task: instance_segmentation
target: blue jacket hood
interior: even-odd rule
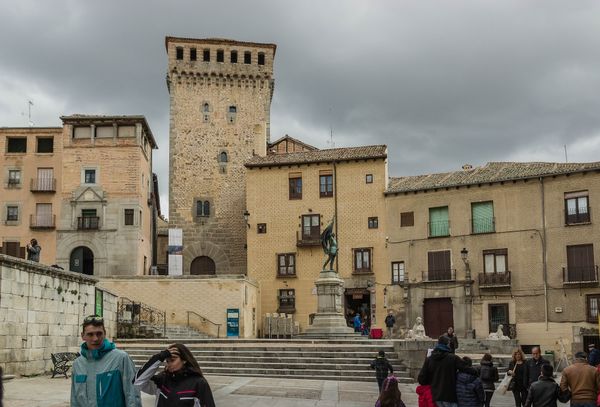
[[[91,357],[95,360],[99,360],[103,358],[106,354],[110,352],[116,348],[115,344],[109,341],[105,338],[100,348],[91,351]],[[81,354],[87,359],[90,351],[85,342],[81,345]]]

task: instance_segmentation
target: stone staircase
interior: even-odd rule
[[[177,341],[191,339],[209,339],[209,336],[193,328],[187,326],[177,325],[167,325],[166,328],[165,338],[173,341]]]
[[[395,374],[401,382],[408,383],[414,382],[407,370],[400,362],[398,356],[394,351],[393,341],[360,339],[356,340],[310,340],[294,339],[288,340],[250,339],[207,339],[203,340],[186,338],[181,340],[193,353],[204,373],[211,375],[260,377],[285,377],[303,379],[337,380],[375,382],[375,375],[369,364],[376,357],[378,350],[384,350],[388,359],[393,366]],[[166,348],[172,341],[157,339],[121,339],[116,341],[119,348],[129,353],[138,368],[142,366],[151,356]]]

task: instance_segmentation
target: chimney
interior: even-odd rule
[[[474,167],[470,164],[465,164],[462,166],[462,170],[466,171],[469,170],[470,170]]]

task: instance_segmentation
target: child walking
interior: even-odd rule
[[[398,386],[398,379],[394,376],[389,376],[384,380],[383,384],[383,388],[377,401],[374,407],[405,407],[405,405],[401,398],[401,393]]]
[[[381,393],[384,380],[385,380],[389,373],[390,375],[393,374],[393,368],[392,366],[385,356],[385,351],[379,351],[376,359],[371,362],[370,367],[375,370],[378,385],[380,394]]]

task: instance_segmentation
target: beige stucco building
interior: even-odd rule
[[[302,331],[307,327],[316,308],[316,294],[314,282],[322,269],[325,258],[320,242],[320,234],[333,218],[337,219],[334,230],[339,244],[336,267],[345,282],[345,299],[346,310],[365,312],[376,323],[384,318],[384,286],[376,284],[388,275],[385,247],[385,212],[384,193],[387,182],[387,151],[385,146],[368,146],[364,147],[319,150],[255,157],[246,163],[247,168],[246,201],[249,215],[247,229],[248,251],[248,277],[258,282],[260,288],[259,315],[270,313],[293,313]]]
[[[389,234],[388,251],[390,266],[402,270],[401,278],[392,282],[390,303],[398,311],[404,327],[410,327],[417,316],[424,316],[426,329],[434,338],[452,324],[460,336],[485,338],[502,323],[506,335],[516,336],[523,346],[543,344],[546,348],[559,349],[557,341],[563,339],[567,349],[579,349],[584,333],[597,326],[599,289],[596,258],[600,256],[600,248],[593,243],[600,237],[600,229],[593,218],[600,188],[599,163],[573,164],[533,163],[489,163],[484,166],[450,173],[392,178],[386,193],[386,219]]]
[[[148,274],[153,260],[154,224],[156,220],[156,198],[153,192],[152,151],[156,144],[144,116],[91,116],[76,115],[62,117],[63,127],[51,128],[0,128],[1,165],[3,172],[3,191],[1,200],[3,221],[0,225],[0,236],[2,240],[2,253],[24,258],[24,246],[34,236],[42,247],[40,262],[49,265],[56,264],[65,269],[95,276]]]

